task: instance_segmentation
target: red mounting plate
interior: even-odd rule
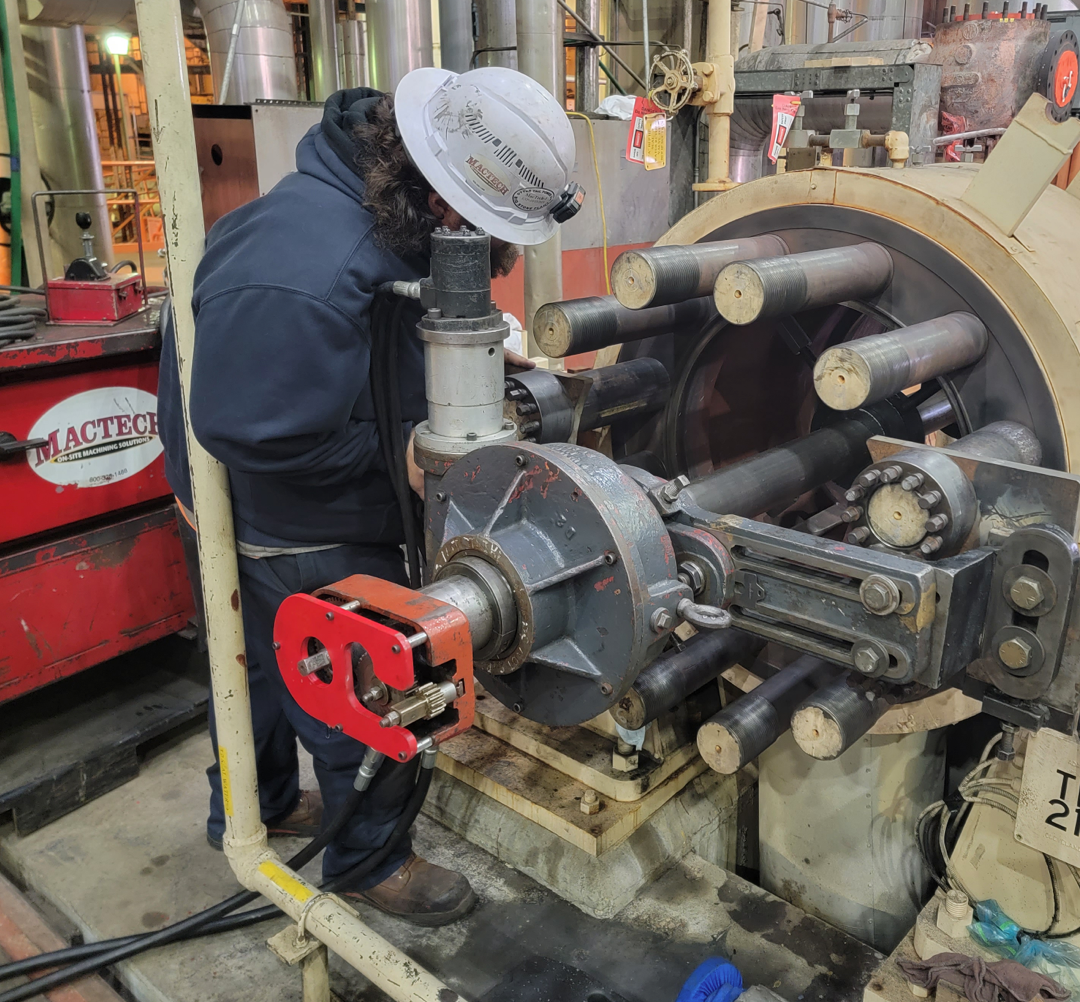
[[[363,706],[356,691],[350,644],[360,644],[369,655],[375,676],[390,688],[403,691],[430,678],[417,678],[411,650],[403,632],[366,617],[365,609],[428,636],[423,646],[427,665],[454,667],[453,678],[460,694],[445,722],[436,716],[430,735],[436,744],[472,727],[475,705],[471,635],[465,615],[455,607],[417,591],[366,575],[355,575],[320,590],[317,596],[300,594],[288,597],[278,610],[274,632],[279,668],[288,688],[301,707],[312,716],[399,761],[407,761],[417,753],[416,737],[407,727],[380,727],[381,716]],[[308,656],[310,638],[316,638],[329,652],[333,678],[327,683],[316,673],[305,676],[298,671],[298,662]],[[358,612],[344,611],[340,605],[355,601],[362,607]]]
[[[356,692],[350,644],[359,643],[370,653],[378,677],[387,685],[397,689],[407,689],[415,684],[412,652],[403,634],[391,628],[306,594],[289,596],[281,605],[275,619],[274,640],[278,644],[277,655],[279,668],[288,688],[302,709],[310,715],[397,760],[406,761],[417,753],[416,737],[407,729],[401,727],[385,728],[380,726],[380,717],[362,704]],[[308,638],[316,638],[327,650],[331,659],[332,679],[327,683],[317,673],[302,675],[296,666],[309,655]]]

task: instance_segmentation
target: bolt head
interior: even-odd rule
[[[863,674],[872,675],[882,670],[884,666],[884,660],[880,652],[870,646],[865,646],[856,649],[853,656],[854,667]]]
[[[860,586],[860,597],[865,608],[871,613],[882,616],[891,614],[898,608],[901,596],[897,585],[891,579],[878,574],[874,574],[867,577]]]
[[[613,692],[613,688],[611,684],[607,682],[602,682],[599,687],[600,690],[603,695],[611,695]]]
[[[998,655],[1003,664],[1010,669],[1017,670],[1028,667],[1031,662],[1032,648],[1030,644],[1021,637],[1013,637],[999,644]]]
[[[857,502],[864,497],[866,492],[865,488],[857,484],[847,491],[844,496],[845,500],[851,503]]]
[[[898,479],[903,472],[901,467],[893,465],[882,470],[880,478],[883,483],[890,483]]]
[[[651,618],[651,626],[654,632],[659,633],[667,632],[675,627],[676,621],[675,617],[669,609],[665,608],[659,608],[653,614]]]
[[[1010,587],[1009,596],[1015,605],[1024,610],[1033,610],[1044,601],[1044,593],[1040,582],[1033,578],[1025,575],[1017,578]]]
[[[524,454],[519,454],[515,456],[515,464],[519,467],[524,467],[527,463],[527,458]]]
[[[435,500],[440,503],[444,503],[447,499],[447,494],[442,491],[438,491],[435,495]]]
[[[924,479],[923,474],[913,473],[903,478],[901,482],[901,488],[906,491],[912,491],[922,486]]]
[[[478,437],[477,432],[471,431],[466,433],[466,439],[470,441],[475,441]]]
[[[863,545],[869,539],[871,534],[869,529],[864,526],[860,526],[849,532],[847,540],[855,545]]]
[[[689,478],[684,475],[680,475],[669,481],[661,490],[660,494],[663,499],[670,502],[675,500],[679,494],[689,483]]]

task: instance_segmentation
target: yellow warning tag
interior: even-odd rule
[[[229,770],[227,749],[223,746],[219,745],[218,752],[218,756],[224,807],[224,811],[227,817],[232,817],[233,813],[233,808],[231,794],[231,786]]]
[[[667,123],[666,117],[663,113],[657,114],[651,113],[644,116],[644,164],[646,171],[666,167]]]

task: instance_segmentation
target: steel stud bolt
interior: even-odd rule
[[[902,489],[910,492],[922,486],[925,478],[922,474],[917,473],[913,473],[902,479],[901,484]]]
[[[931,555],[939,550],[942,544],[942,540],[940,536],[929,536],[923,542],[919,548],[920,552],[927,556]]]
[[[918,503],[921,508],[926,509],[932,508],[942,500],[942,493],[936,490],[932,490],[924,494],[918,496]]]
[[[902,468],[896,464],[882,469],[880,478],[883,483],[891,483],[898,479],[903,472]]]
[[[841,520],[846,523],[851,523],[856,521],[863,515],[863,508],[859,506],[851,506],[842,511],[840,515]]]
[[[848,541],[856,545],[863,545],[870,537],[871,533],[869,529],[863,525],[850,531],[848,535]]]
[[[866,489],[859,485],[855,485],[844,494],[844,499],[850,503],[854,503],[862,499],[866,493]]]
[[[927,531],[935,533],[941,531],[948,525],[949,521],[948,515],[943,513],[939,513],[926,520],[924,527]]]

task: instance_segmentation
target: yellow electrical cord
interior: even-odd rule
[[[608,239],[602,189],[594,130],[592,120],[585,114],[570,110],[566,115],[584,119],[588,127],[597,186],[602,227],[603,247],[603,269],[607,293],[611,295],[611,289],[608,259]]]

